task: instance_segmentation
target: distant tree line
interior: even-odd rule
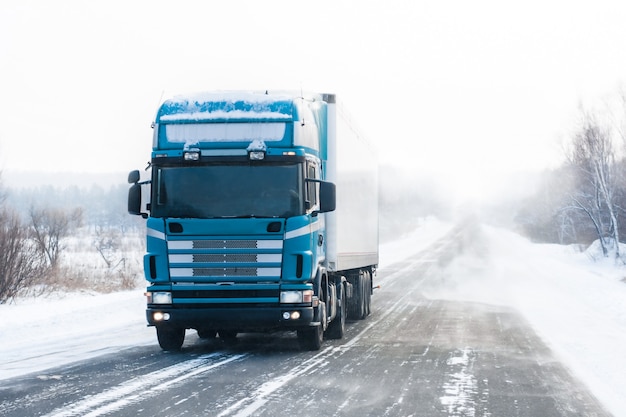
[[[142,227],[144,223],[134,216],[129,216],[127,212],[127,202],[128,184],[121,183],[107,188],[94,183],[91,187],[80,187],[76,186],[60,187],[46,184],[35,187],[23,188],[10,188],[5,190],[7,202],[21,214],[26,217],[33,207],[38,208],[52,208],[73,210],[79,207],[83,214],[83,225],[92,228],[107,226],[114,226],[123,231],[133,230]]]
[[[626,138],[625,134],[626,96],[620,93],[618,100],[607,101],[602,109],[581,109],[579,122],[563,152],[565,157],[562,165],[555,169],[546,173],[536,194],[524,201],[517,215],[517,222],[528,236],[537,241],[565,244],[581,243],[586,244],[599,240],[604,256],[612,255],[620,258],[619,243],[626,235]]]

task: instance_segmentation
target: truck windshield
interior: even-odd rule
[[[285,218],[302,214],[304,206],[301,189],[301,165],[296,164],[286,165],[269,164],[257,165],[244,165],[223,165],[172,167],[161,167],[156,170],[153,186],[152,216],[157,217],[202,218],[255,217],[274,217]]]

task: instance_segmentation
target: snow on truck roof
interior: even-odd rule
[[[292,121],[298,119],[296,101],[302,98],[300,94],[257,92],[246,92],[235,91],[231,92],[209,92],[183,96],[177,96],[164,102],[159,109],[156,119],[157,123],[168,123],[201,121],[210,122],[214,121],[237,120]],[[315,100],[322,100],[322,96],[316,95],[308,98]]]
[[[204,149],[246,149],[253,140],[262,140],[273,148],[303,147],[317,154],[320,150],[326,134],[326,104],[335,99],[333,95],[290,93],[246,92],[235,91],[231,92],[210,92],[176,97],[167,100],[159,107],[154,124],[153,150],[179,150],[193,146]]]

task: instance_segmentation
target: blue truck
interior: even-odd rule
[[[144,257],[148,325],[155,327],[160,348],[169,352],[182,349],[187,329],[195,329],[201,338],[219,337],[229,342],[246,332],[295,331],[302,350],[318,350],[326,338],[339,339],[344,336],[346,321],[363,319],[370,314],[374,278],[378,263],[378,172],[375,152],[370,143],[361,136],[333,94],[309,94],[281,92],[203,92],[171,98],[160,105],[153,124],[153,143],[151,160],[144,174],[137,170],[129,173],[128,212],[147,219],[147,252]]]

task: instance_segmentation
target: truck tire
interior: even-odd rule
[[[316,326],[298,330],[297,333],[298,341],[302,350],[315,351],[320,349],[322,344],[324,335],[323,324],[326,319],[326,308],[324,303],[320,302],[319,307],[320,324]]]
[[[364,272],[367,277],[364,287],[365,302],[364,310],[365,308],[365,316],[364,318],[370,315],[371,313],[371,306],[372,284],[372,275],[370,271]]]
[[[156,329],[158,342],[161,348],[165,351],[180,351],[184,342],[185,336],[185,328],[176,328],[161,326],[157,326]]]
[[[365,289],[366,273],[365,271],[359,271],[355,278],[351,282],[353,286],[353,295],[348,305],[348,318],[355,320],[363,320],[366,316],[366,293]]]
[[[337,301],[338,303],[337,314],[334,320],[330,323],[326,332],[326,337],[330,339],[343,339],[345,332],[346,308],[345,291],[344,286],[340,285],[340,291],[337,295]]]

